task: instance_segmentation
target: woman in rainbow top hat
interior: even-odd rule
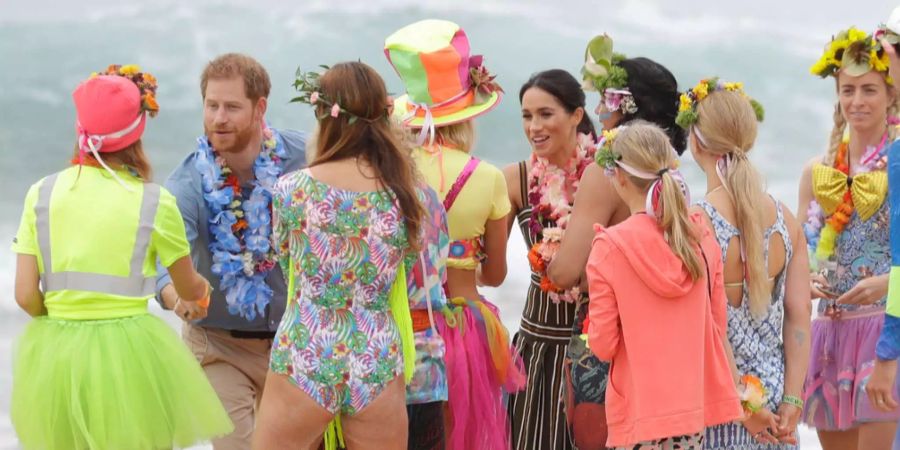
[[[28,191],[19,229],[11,249],[18,254],[16,270],[16,301],[33,319],[16,344],[11,405],[11,420],[24,449],[96,449],[100,450],[180,448],[232,432],[232,423],[198,363],[171,328],[147,310],[147,301],[154,296],[157,260],[168,269],[180,299],[208,308],[210,284],[194,270],[182,217],[170,192],[154,183],[141,139],[148,117],[157,114],[156,79],[135,65],[112,66],[79,84],[73,94],[78,139],[72,166],[38,181]]]
[[[507,331],[500,321],[497,308],[478,293],[477,285],[498,286],[506,276],[507,215],[510,209],[504,176],[499,169],[471,155],[474,133],[472,119],[493,109],[501,99],[502,91],[482,63],[482,57],[471,55],[467,35],[456,23],[440,20],[423,20],[402,28],[386,38],[384,52],[406,87],[406,94],[394,101],[394,116],[410,129],[419,146],[412,153],[427,183],[437,191],[447,212],[451,243],[448,261],[446,290],[450,306],[433,318],[446,344],[445,359],[449,389],[448,447],[452,449],[507,449],[509,445],[507,417],[502,393],[517,391],[524,383],[524,375],[517,366],[518,360],[510,348]]]
[[[875,347],[883,326],[891,256],[889,237],[890,209],[886,198],[888,182],[885,170],[887,146],[897,135],[895,87],[888,73],[887,55],[873,36],[852,27],[837,34],[827,46],[823,55],[810,71],[815,75],[835,78],[838,98],[829,148],[825,155],[813,159],[803,171],[800,188],[799,217],[804,224],[813,262],[822,272],[812,277],[812,297],[820,299],[818,314],[812,324],[812,344],[808,374],[804,386],[804,422],[816,428],[824,449],[889,449],[900,411],[885,412],[868,399],[864,391],[865,382],[872,373],[876,355]]]

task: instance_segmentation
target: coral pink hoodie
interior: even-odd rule
[[[700,214],[691,215],[691,220],[702,232],[701,244],[713,281],[710,301],[705,265],[701,254],[702,276],[695,283],[680,259],[672,252],[654,218],[646,214],[636,214],[618,225],[605,229],[598,227],[587,266],[590,296],[589,317],[589,346],[599,359],[612,362],[606,394],[606,413],[609,430],[607,447],[633,445],[642,441],[702,432],[707,427],[739,419],[743,414],[730,370],[722,339],[726,328],[726,301],[724,291],[720,250],[714,237]]]

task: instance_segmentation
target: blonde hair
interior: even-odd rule
[[[706,152],[723,157],[730,156],[729,168],[722,181],[734,208],[737,228],[740,234],[747,291],[750,313],[756,317],[764,316],[771,302],[771,289],[768,279],[764,246],[763,217],[765,211],[758,206],[764,204],[766,196],[762,177],[747,157],[755,142],[758,129],[757,117],[749,100],[738,92],[715,91],[697,105],[698,120],[695,126],[702,137],[700,144]]]
[[[622,156],[622,162],[640,171],[651,173],[661,173],[662,188],[660,198],[656,210],[657,221],[673,253],[683,262],[694,281],[700,278],[704,270],[696,249],[699,244],[699,236],[696,228],[690,220],[687,202],[679,184],[668,169],[677,167],[677,157],[666,133],[656,125],[642,120],[635,120],[620,129],[613,143],[613,152]],[[629,175],[631,182],[646,193],[654,181]]]
[[[450,125],[442,126],[435,129],[434,143],[433,147],[451,147],[464,152],[469,153],[474,146],[475,136],[474,126],[471,120],[461,122]],[[414,142],[420,130],[409,128],[408,131],[410,137]],[[424,145],[428,147],[428,139]]]
[[[822,163],[828,165],[833,165],[837,154],[838,149],[842,142],[847,123],[840,106],[839,99],[835,104],[833,116],[833,126],[829,140],[829,146]],[[882,77],[883,81],[884,79],[888,97],[896,99],[888,104],[887,118],[900,116],[900,98],[897,98],[894,93],[895,87],[886,83],[886,79]],[[893,142],[897,137],[897,126],[887,126],[888,138],[887,142]],[[840,87],[839,73],[835,75],[835,87],[838,92]]]

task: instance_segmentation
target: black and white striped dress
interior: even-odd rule
[[[566,385],[563,368],[567,347],[571,337],[575,318],[575,303],[554,303],[540,288],[540,275],[532,272],[520,329],[513,338],[513,344],[523,359],[528,379],[525,390],[510,396],[509,405],[512,433],[512,447],[516,450],[568,450],[573,448],[567,426],[564,405],[564,397]],[[525,206],[515,215],[528,249],[543,238],[540,234],[532,234],[529,225],[532,209],[528,202],[528,172],[526,162],[519,162],[520,187],[522,200]],[[551,221],[543,226],[556,226]]]

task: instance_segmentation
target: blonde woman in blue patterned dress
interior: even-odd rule
[[[739,376],[750,375],[758,378],[768,393],[765,405],[742,421],[707,428],[704,448],[714,450],[784,450],[797,448],[796,429],[802,410],[802,389],[807,367],[810,344],[810,317],[808,264],[805,239],[798,221],[782,204],[764,192],[762,178],[748,158],[757,136],[757,121],[762,119],[762,108],[743,93],[740,83],[726,83],[713,79],[704,81],[683,97],[678,123],[688,130],[692,156],[707,176],[707,194],[698,206],[710,220],[722,250],[728,319],[727,334]]]

